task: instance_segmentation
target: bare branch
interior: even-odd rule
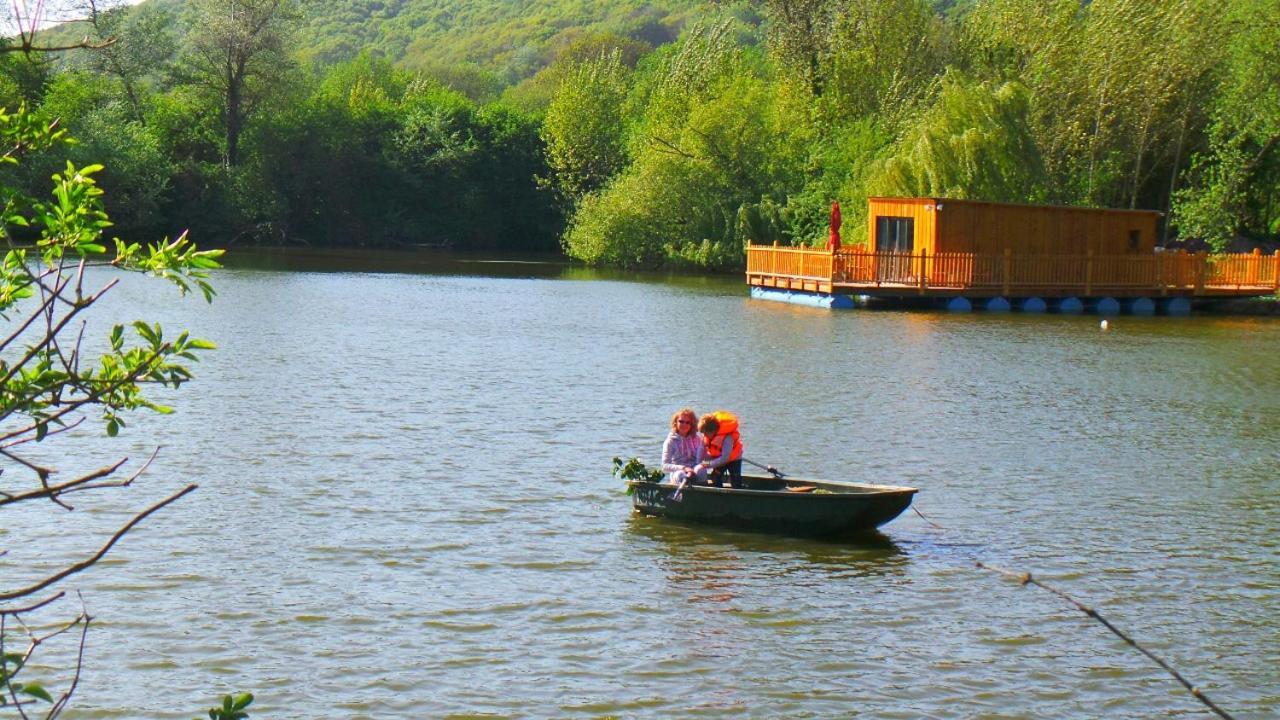
[[[67,432],[77,427],[84,422],[85,418],[81,417],[68,424],[59,426],[51,430],[47,430],[45,438]],[[8,448],[31,442],[36,441],[36,437],[33,434],[25,437],[19,437],[2,444],[0,444],[0,454],[3,454]],[[23,432],[28,432],[34,429],[33,425]]]
[[[26,606],[20,608],[4,609],[0,609],[0,615],[18,615],[36,610],[60,599],[66,595],[65,591],[61,591],[56,594],[32,605]]]
[[[993,571],[1018,581],[1024,586],[1030,584],[1035,585],[1067,601],[1083,613],[1097,621],[1111,632],[1154,662],[1175,678],[1181,684],[1197,699],[1219,716],[1227,720],[1232,720],[1232,716],[1227,713],[1216,705],[1196,687],[1177,671],[1119,629],[1094,609],[1085,605],[1057,588],[1035,579],[1029,572],[1021,573],[977,562],[977,567]]]
[[[69,576],[89,568],[100,560],[111,548],[118,541],[140,522],[148,516],[185,495],[197,489],[198,485],[192,484],[138,514],[112,536],[107,543],[92,556],[80,562],[74,564],[34,585],[14,591],[0,594],[0,602],[30,595],[43,589]]]
[[[82,674],[84,659],[84,653],[89,627],[93,620],[84,604],[83,596],[80,596],[82,608],[81,616],[84,620],[78,647],[76,665],[70,685],[60,696],[48,713],[47,720],[51,720],[59,716],[66,706],[78,685],[79,680]]]
[[[698,159],[697,156],[687,152],[670,142],[658,136],[654,135],[649,138],[652,142],[660,146],[659,151],[675,155],[689,159]]]
[[[113,464],[76,479],[54,485],[43,484],[42,488],[10,495],[0,499],[0,507],[7,505],[34,499],[47,498],[53,499],[60,495],[77,490],[90,489],[82,486],[95,480],[111,475],[127,461],[129,457],[125,457]],[[101,484],[91,487],[112,487],[127,486],[137,477],[136,473],[128,479],[119,483]],[[23,462],[21,458],[15,457],[6,453],[1,453],[19,462]],[[155,453],[147,462],[143,469],[154,459]]]

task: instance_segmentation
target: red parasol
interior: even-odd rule
[[[830,223],[829,239],[827,245],[827,249],[833,252],[839,250],[841,242],[840,238],[841,214],[839,202],[835,201],[832,205]]]

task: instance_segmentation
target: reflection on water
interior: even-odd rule
[[[255,690],[262,717],[852,717],[1167,717],[1200,711],[1160,670],[1054,598],[973,568],[974,560],[1032,572],[1105,611],[1108,618],[1167,657],[1239,718],[1280,713],[1274,641],[1280,620],[1280,321],[1119,317],[1105,334],[1090,317],[824,311],[748,300],[740,278],[624,276],[548,262],[327,252],[232,256],[213,305],[171,301],[171,290],[125,278],[104,312],[125,321],[148,316],[220,344],[163,418],[139,416],[117,442],[95,435],[61,448],[60,467],[100,467],[105,457],[146,457],[156,442],[165,446],[148,475],[113,502],[131,507],[192,480],[202,487],[116,547],[111,565],[78,577],[95,617],[75,718],[121,718],[122,697],[137,703],[132,716],[183,719],[222,691]],[[617,454],[655,463],[670,412],[681,406],[738,411],[750,459],[802,476],[918,486],[915,504],[941,528],[907,512],[870,540],[830,542],[758,536],[634,516],[608,461]],[[65,539],[70,520],[110,527],[127,509],[108,502],[31,527],[37,537]],[[16,578],[42,547],[10,544],[0,572]],[[5,513],[7,538],[38,520]]]
[[[628,541],[662,568],[674,592],[685,594],[692,603],[727,603],[738,598],[737,590],[742,584],[785,582],[796,588],[901,571],[908,558],[890,538],[876,531],[854,540],[835,541],[778,537],[713,528],[632,513],[627,525]]]

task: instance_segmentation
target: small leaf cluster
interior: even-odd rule
[[[117,267],[141,271],[173,282],[184,295],[194,287],[200,291],[206,301],[210,301],[215,293],[208,281],[208,270],[220,267],[217,259],[225,253],[220,249],[200,251],[189,239],[184,231],[176,239],[155,244],[148,244],[145,248],[137,243],[128,244],[118,239],[115,240],[116,256],[111,264]]]
[[[41,236],[37,244],[47,263],[51,266],[70,250],[81,256],[105,252],[105,248],[100,241],[101,234],[111,223],[103,208],[101,198],[103,192],[92,176],[104,169],[102,165],[94,164],[79,168],[67,161],[64,172],[53,174],[53,202],[36,202],[32,207],[36,222],[41,226]],[[24,225],[29,221],[19,215],[14,215],[15,224]]]
[[[19,694],[52,703],[53,699],[49,692],[40,684],[34,682],[26,683],[17,682],[13,680],[25,664],[25,656],[20,653],[4,653],[0,658],[0,685],[9,688],[15,695]],[[0,692],[0,708],[9,704],[11,698]]]
[[[243,710],[253,703],[254,698],[251,693],[239,693],[233,696],[229,695],[223,696],[221,706],[209,709],[208,714],[209,720],[245,720],[250,715]]]
[[[625,481],[651,482],[655,483],[663,481],[665,475],[659,470],[649,469],[637,458],[633,457],[626,461],[619,457],[614,457],[612,474]],[[632,489],[628,487],[628,495]]]

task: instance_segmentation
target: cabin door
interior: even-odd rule
[[[876,224],[875,251],[877,255],[877,281],[884,283],[914,283],[912,255],[914,248],[914,218],[906,217],[877,216]]]

